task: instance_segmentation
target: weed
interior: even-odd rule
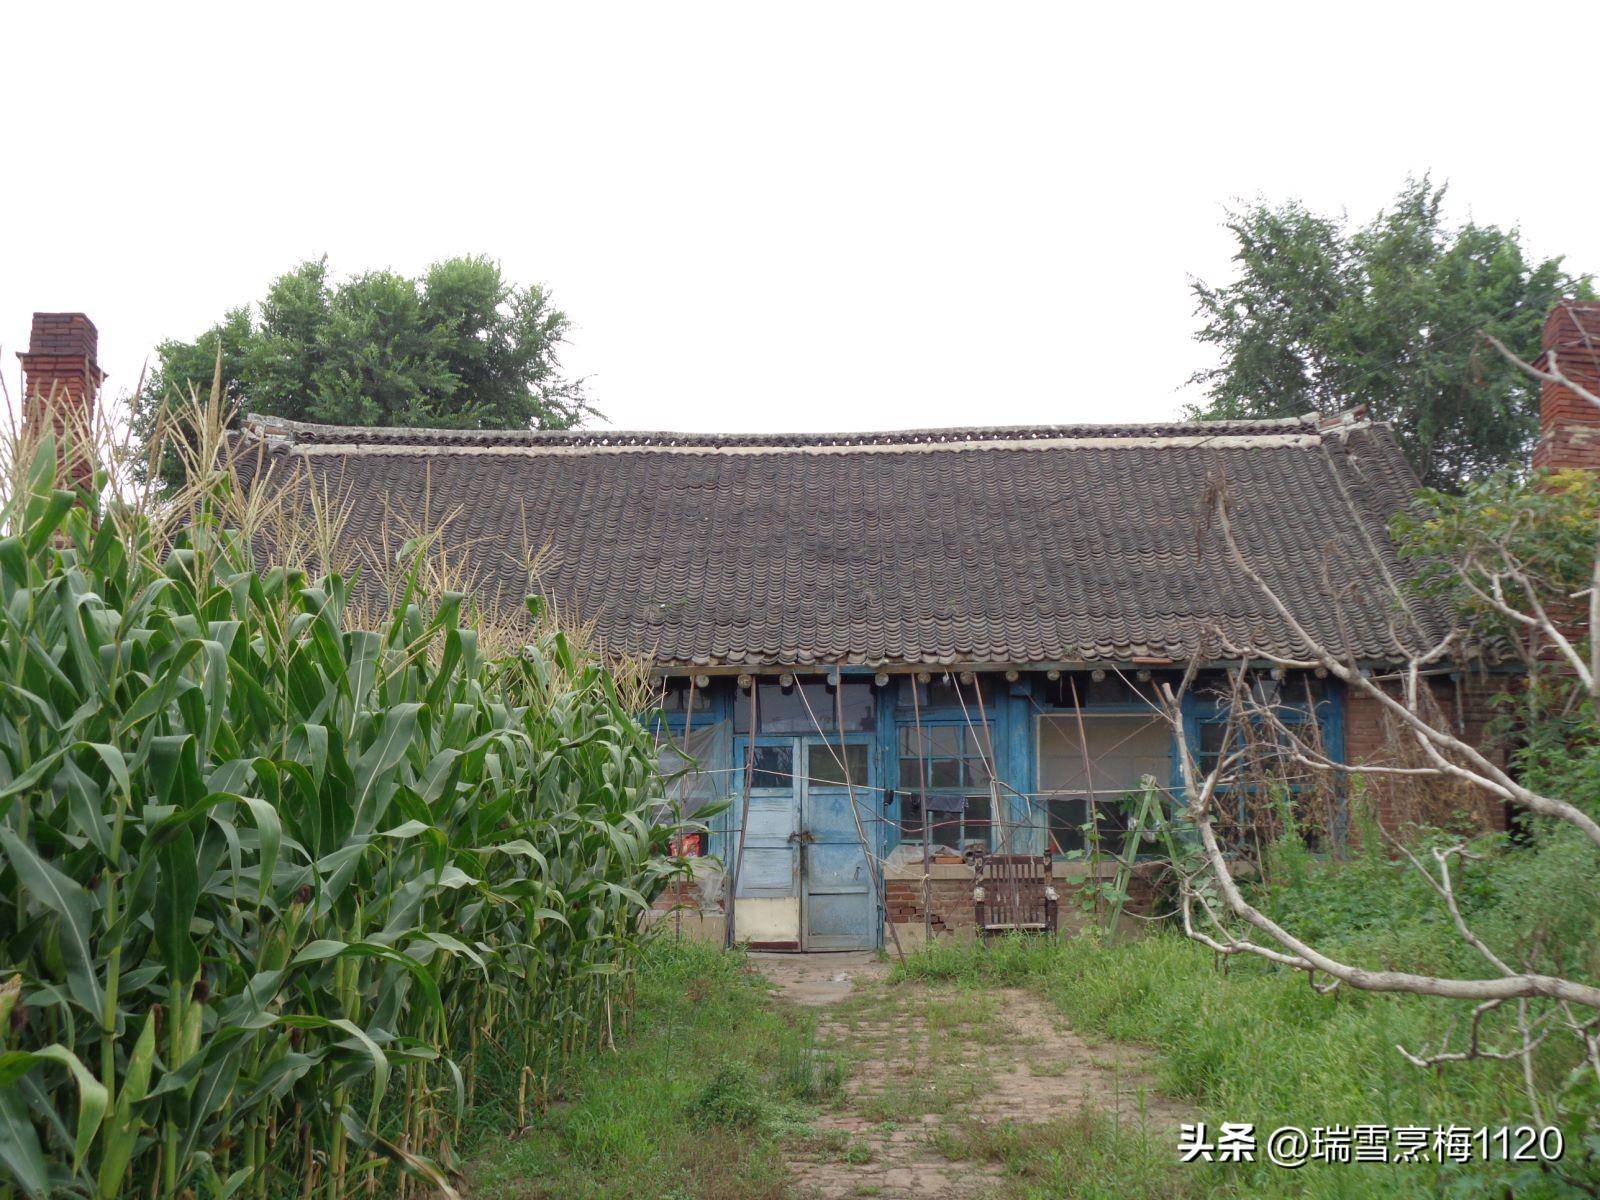
[[[634,1030],[614,1051],[591,1052],[559,1080],[563,1102],[538,1114],[515,1141],[504,1140],[505,1108],[497,1117],[485,1105],[469,1149],[478,1155],[468,1173],[472,1194],[482,1200],[596,1200],[616,1196],[653,1200],[775,1200],[785,1194],[787,1172],[778,1147],[782,1139],[806,1135],[802,1109],[790,1099],[785,1066],[816,1041],[810,1024],[773,1012],[758,977],[746,974],[744,957],[701,944],[660,938],[649,946],[639,971]]]

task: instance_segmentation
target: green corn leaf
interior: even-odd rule
[[[74,1170],[80,1167],[99,1128],[108,1103],[107,1088],[92,1075],[72,1051],[59,1044],[52,1044],[35,1051],[0,1051],[0,1089],[6,1089],[36,1067],[53,1064],[65,1067],[77,1085],[78,1097],[78,1116],[73,1151]]]
[[[96,961],[91,938],[93,923],[91,897],[81,885],[41,858],[9,828],[0,823],[0,846],[29,894],[57,916],[61,950],[66,966],[70,994],[77,1004],[98,1019],[104,1008],[104,991],[96,969]]]
[[[49,1167],[31,1120],[28,1107],[17,1089],[0,1089],[0,1161],[16,1184],[30,1197],[44,1197],[50,1190]]]

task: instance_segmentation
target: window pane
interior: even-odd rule
[[[972,756],[983,757],[993,760],[990,730],[980,726],[968,731],[967,742],[968,748],[967,753]]]
[[[925,767],[920,759],[913,757],[899,759],[899,787],[904,792],[915,794],[922,786]]]
[[[1097,828],[1102,852],[1119,855],[1124,851],[1128,826],[1133,808],[1138,802],[1137,797],[1131,794],[1127,799],[1115,798],[1110,802],[1096,803]]]
[[[1084,848],[1082,826],[1086,820],[1086,806],[1082,797],[1069,796],[1050,799],[1048,803],[1050,832],[1055,845],[1054,849],[1061,853]]]
[[[1091,797],[1081,795],[1053,797],[1048,803],[1051,834],[1059,852],[1086,848],[1089,840],[1087,836]],[[1100,854],[1120,855],[1124,850],[1133,806],[1139,801],[1136,793],[1094,797],[1093,810]]]
[[[666,682],[661,702],[662,711],[672,713],[680,713],[686,710],[689,689],[686,681],[670,680]],[[709,707],[708,689],[703,688],[695,688],[694,711],[701,712]]]
[[[969,757],[963,761],[963,785],[969,787],[982,787],[988,782],[989,772],[987,763],[983,758]]]
[[[1094,681],[1092,674],[1080,672],[1041,683],[1042,695],[1045,703],[1054,707],[1071,708],[1081,705],[1127,705],[1152,703],[1157,699],[1154,682],[1142,682],[1116,674],[1109,674],[1104,680]]]
[[[795,684],[786,690],[776,682],[763,682],[758,685],[758,719],[762,733],[814,734],[820,728],[826,732],[834,729],[837,716],[834,693],[824,682],[814,679],[808,682]],[[843,717],[845,732],[872,732],[875,728],[876,698],[870,684],[864,682],[843,684]],[[737,692],[734,698],[734,726],[737,732],[748,732],[750,699],[748,692]]]
[[[990,798],[987,794],[968,796],[964,816],[965,826],[964,839],[966,843],[981,843],[986,847],[993,844],[993,832],[991,824]]]
[[[820,725],[824,730],[832,726],[832,697],[822,683],[797,684],[786,692],[780,685],[763,683],[759,686],[758,715],[761,733],[811,733]],[[743,708],[748,708],[747,698]]]
[[[992,712],[996,697],[1006,685],[997,676],[980,676],[977,683],[961,682],[954,677],[935,677],[929,684],[917,684],[921,710],[938,710],[940,716],[947,717],[953,712],[959,714],[964,709],[975,723],[981,723],[980,710],[980,696],[983,710]],[[902,709],[911,707],[911,698],[902,690],[899,702]]]
[[[963,784],[960,761],[956,759],[941,759],[935,758],[928,764],[928,788],[960,788]]]
[[[752,788],[791,789],[793,784],[792,778],[794,765],[792,747],[786,746],[756,746],[754,753],[754,766],[751,783]]]
[[[843,712],[843,732],[873,732],[876,727],[876,695],[870,683],[847,683],[843,684],[842,708]],[[834,711],[830,698],[830,712]]]
[[[922,804],[916,796],[902,793],[900,801],[900,823],[902,840],[920,842],[922,838]]]
[[[959,813],[933,813],[932,838],[934,843],[958,851],[962,848],[961,822]]]
[[[1158,784],[1165,784],[1170,777],[1172,739],[1169,728],[1161,717],[1127,716],[1092,716],[1085,713],[1080,733],[1078,718],[1071,714],[1055,714],[1039,719],[1040,785],[1045,792],[1081,793],[1092,790],[1105,800],[1139,788],[1143,775],[1155,775]]]
[[[813,785],[845,787],[847,782],[845,768],[848,767],[848,783],[852,785],[866,785],[868,775],[868,747],[859,743],[844,746],[841,763],[840,747],[819,742],[811,742],[806,745],[807,761],[807,776]]]

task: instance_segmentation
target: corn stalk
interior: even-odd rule
[[[0,1195],[326,1197],[452,1188],[452,1154],[471,1080],[532,1078],[538,1096],[571,1055],[598,1044],[618,1017],[651,902],[673,870],[652,746],[610,673],[532,606],[530,642],[521,653],[487,657],[467,598],[424,588],[417,562],[402,570],[384,623],[360,627],[346,577],[264,562],[224,471],[211,471],[174,511],[113,501],[103,472],[93,493],[58,488],[59,447],[49,438],[19,451],[0,508]]]

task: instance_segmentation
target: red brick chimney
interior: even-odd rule
[[[1536,469],[1600,468],[1600,407],[1564,386],[1547,381],[1541,384],[1540,409],[1541,438],[1531,460]],[[1539,366],[1559,373],[1595,395],[1600,397],[1600,301],[1563,300],[1552,309],[1545,322]]]
[[[24,432],[33,436],[70,431],[76,436],[93,429],[98,392],[105,377],[97,362],[98,331],[85,313],[33,313],[29,349],[18,354],[24,375]],[[73,479],[81,486],[88,486],[92,469],[88,456],[75,454],[70,468]]]

